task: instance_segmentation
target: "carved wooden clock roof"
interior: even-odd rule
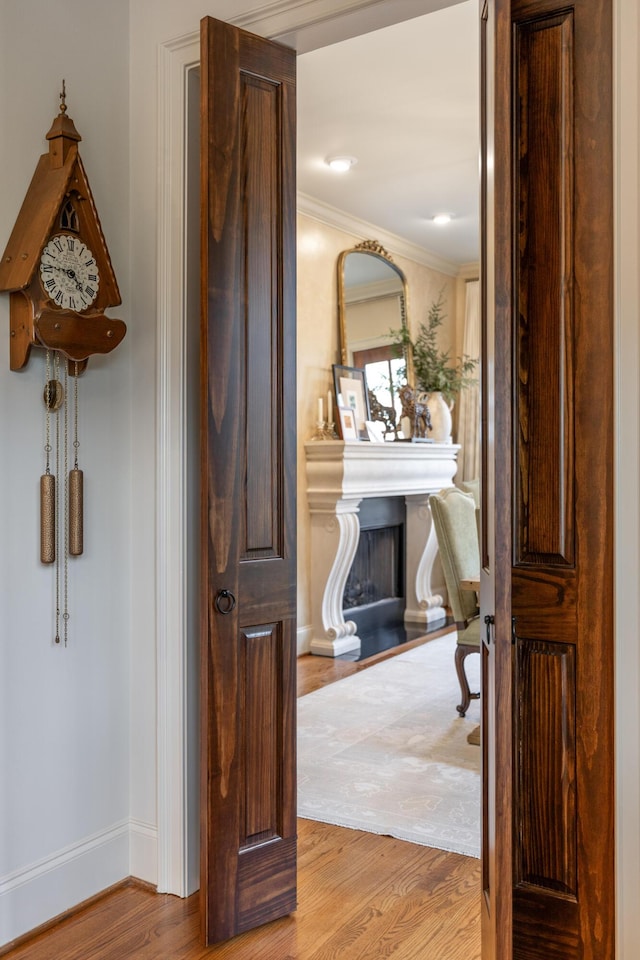
[[[47,135],[49,152],[41,155],[0,264],[0,292],[11,292],[11,369],[19,369],[26,364],[31,344],[60,350],[74,360],[84,360],[92,354],[110,352],[123,338],[127,329],[122,321],[104,317],[103,310],[121,304],[121,298],[94,200],[78,149],[81,138],[71,118],[67,114],[62,93],[62,107]],[[42,287],[38,270],[42,253],[50,238],[60,233],[78,236],[94,255],[100,278],[99,289],[89,308],[84,310],[59,309]]]

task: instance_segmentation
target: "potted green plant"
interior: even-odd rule
[[[456,363],[452,363],[449,350],[442,350],[438,343],[438,331],[445,319],[443,293],[431,304],[426,323],[421,323],[414,341],[407,327],[390,332],[405,352],[405,356],[410,357],[413,369],[413,386],[417,399],[426,399],[432,423],[432,439],[448,441],[451,431],[451,420],[450,411],[456,396],[461,390],[477,383],[475,373],[478,361],[466,355],[459,357]]]

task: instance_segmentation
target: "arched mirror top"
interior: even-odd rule
[[[408,295],[406,279],[403,272],[394,262],[390,254],[376,241],[365,241],[341,253],[338,260],[338,304],[341,363],[350,366],[359,366],[357,354],[392,344],[395,340],[389,333],[407,325]]]

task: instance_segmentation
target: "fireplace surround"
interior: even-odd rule
[[[307,476],[307,493],[311,517],[311,561],[312,653],[333,657],[359,650],[361,643],[356,622],[344,605],[344,592],[360,538],[359,512],[362,501],[371,498],[392,497],[404,500],[405,520],[405,545],[404,622],[413,626],[426,626],[445,619],[446,590],[437,557],[437,546],[428,503],[429,494],[453,485],[459,445],[434,443],[383,443],[328,441],[310,441],[305,444]]]

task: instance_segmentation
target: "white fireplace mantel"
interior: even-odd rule
[[[307,493],[311,516],[311,553],[312,653],[333,657],[360,648],[355,622],[344,620],[342,601],[345,585],[357,548],[360,532],[358,516],[359,506],[363,498],[396,496],[404,497],[406,505],[406,599],[405,622],[424,625],[444,618],[445,591],[443,585],[432,583],[437,547],[428,504],[428,495],[452,485],[457,466],[458,444],[344,442],[340,441],[310,441],[305,444],[307,475]]]

